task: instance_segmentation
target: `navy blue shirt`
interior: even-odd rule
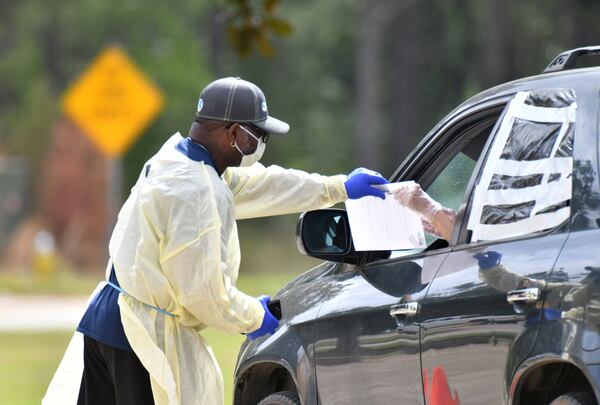
[[[132,352],[133,351],[125,335],[121,320],[118,302],[119,291],[107,284],[91,301],[77,328],[78,331],[89,337],[106,345],[119,349]],[[204,147],[188,138],[185,138],[176,144],[175,148],[190,159],[199,162],[201,161],[211,166],[220,174],[212,160],[208,152]],[[113,267],[110,274],[109,281],[119,287],[119,284]],[[152,168],[148,165],[145,169],[145,176],[147,177]]]

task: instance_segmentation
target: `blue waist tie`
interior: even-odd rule
[[[141,301],[140,301],[123,290],[121,287],[110,281],[105,282],[113,288],[119,292],[125,295],[130,297],[146,306],[159,312],[165,315],[175,318],[178,316],[174,314],[163,309],[159,307],[148,304]]]
[[[113,267],[110,272],[109,279],[101,290],[91,301],[77,328],[78,331],[102,343],[118,349],[133,352],[124,331],[121,320],[120,311],[118,304],[118,297],[120,293],[127,294],[120,286]],[[176,315],[165,310],[148,304],[143,304],[165,315],[176,317]]]

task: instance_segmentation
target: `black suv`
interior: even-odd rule
[[[410,250],[358,252],[354,249],[346,212],[338,208],[307,212],[299,218],[297,234],[300,251],[326,261],[292,281],[275,296],[281,301],[283,318],[276,334],[243,343],[235,375],[235,404],[446,404],[595,404],[600,394],[600,199],[598,129],[600,90],[600,67],[580,68],[581,62],[600,55],[600,46],[564,51],[540,75],[501,85],[474,96],[446,116],[400,165],[390,181],[415,180],[435,199],[458,214],[451,239],[447,241],[426,234],[427,247]]]

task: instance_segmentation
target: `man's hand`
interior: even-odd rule
[[[388,182],[381,174],[365,168],[357,168],[349,174],[345,184],[346,189],[349,199],[356,199],[368,196],[374,196],[385,200],[385,192],[381,190],[371,187],[371,185],[387,184]]]
[[[394,192],[394,198],[402,205],[410,209],[416,213],[421,217],[425,231],[431,233],[444,239],[450,241],[456,220],[456,215],[454,211],[448,208],[443,208],[441,204],[432,199],[418,184],[413,183],[404,185]]]
[[[270,297],[265,295],[264,295],[257,298],[260,302],[263,307],[265,312],[264,316],[263,321],[260,328],[246,335],[249,340],[253,340],[261,336],[274,333],[276,329],[279,325],[279,321],[271,313],[268,308],[268,304],[270,301]]]
[[[411,183],[412,184],[407,184],[400,188],[394,191],[394,198],[402,205],[410,209],[420,215],[424,219],[431,223],[432,223],[435,216],[438,212],[442,211],[442,205],[434,200],[424,191],[422,189],[419,184]]]
[[[444,238],[444,235],[441,234],[437,228],[433,226],[434,225],[430,222],[423,218],[421,218],[421,222],[424,230],[425,232],[433,235],[439,238]]]

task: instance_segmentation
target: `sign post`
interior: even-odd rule
[[[121,204],[122,168],[121,156],[130,148],[134,141],[162,108],[164,101],[160,89],[138,69],[123,49],[117,46],[109,46],[102,51],[65,93],[61,101],[63,111],[71,120],[75,122],[107,158],[107,218],[116,218],[117,211]],[[110,234],[113,221],[107,221]]]

